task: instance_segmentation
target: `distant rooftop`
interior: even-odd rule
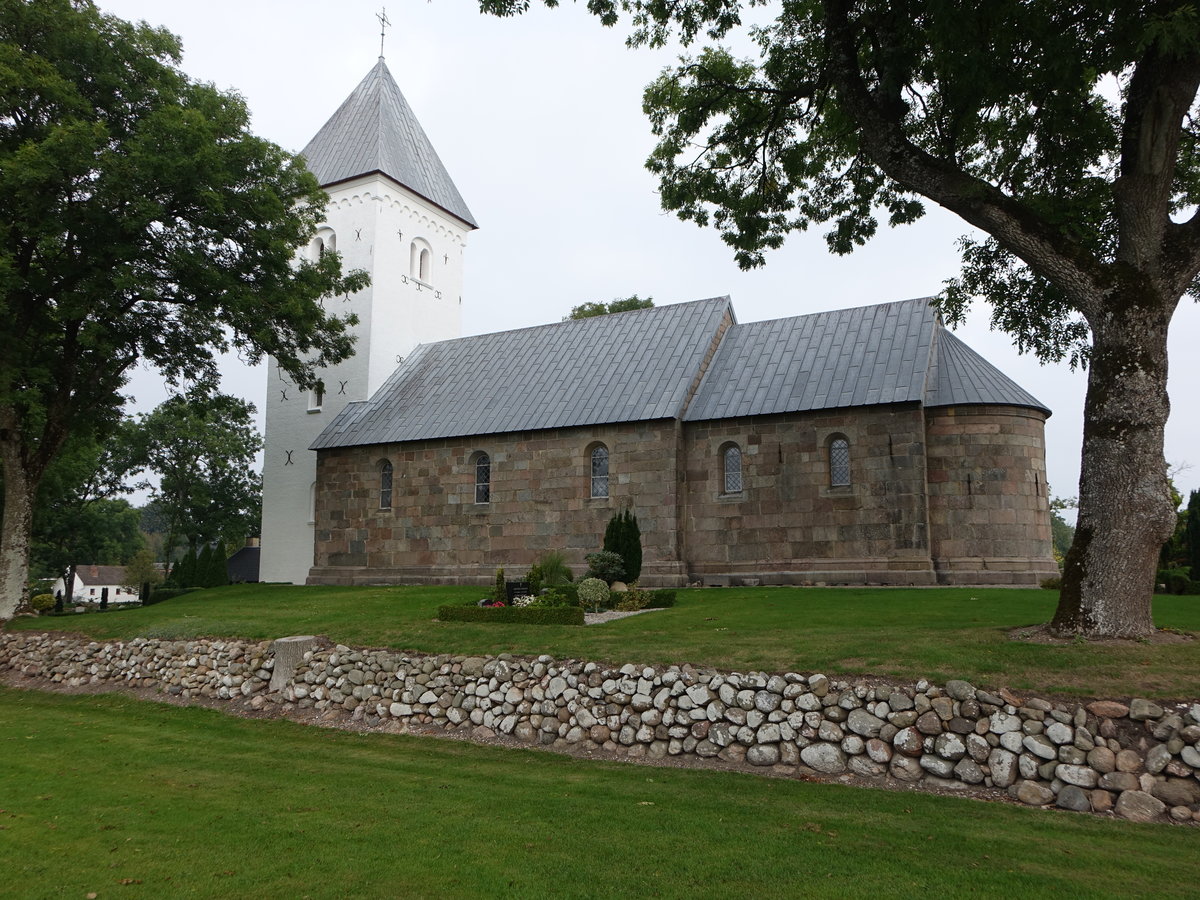
[[[381,173],[441,208],[472,228],[479,227],[381,56],[378,62],[302,151],[310,170],[326,188],[362,175]]]

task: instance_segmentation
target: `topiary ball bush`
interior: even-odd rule
[[[610,608],[611,594],[608,586],[601,578],[584,578],[578,585],[578,597],[581,604],[589,611],[600,611]]]

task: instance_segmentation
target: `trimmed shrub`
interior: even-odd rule
[[[490,598],[493,602],[507,603],[508,599],[505,576],[503,566],[497,569],[493,588]]]
[[[1061,576],[1053,576],[1045,579],[1040,582],[1040,587],[1049,590],[1061,590],[1062,583]]]
[[[606,550],[601,550],[587,555],[585,558],[589,567],[584,579],[598,579],[604,581],[607,587],[616,581],[624,580],[625,575],[624,562],[619,554]]]
[[[645,608],[669,608],[675,606],[676,596],[676,591],[671,589],[659,589],[645,592],[649,594],[649,599]]]
[[[40,615],[54,608],[55,604],[55,597],[49,593],[36,594],[29,600],[29,607]]]
[[[540,606],[520,607],[479,607],[472,605],[450,605],[439,607],[437,619],[447,622],[484,622],[535,625],[584,625],[584,614],[582,608],[565,606],[549,607]]]
[[[526,576],[525,580],[529,587],[530,593],[534,595],[540,594],[543,587],[544,583],[541,567],[535,563],[530,569]]]
[[[637,611],[648,608],[649,598],[649,591],[643,590],[634,586],[623,592],[614,594],[615,603],[613,608],[624,612]]]
[[[601,578],[589,577],[580,582],[578,589],[578,595],[581,605],[589,611],[600,611],[610,607],[611,593],[608,586]]]

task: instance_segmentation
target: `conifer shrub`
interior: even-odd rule
[[[623,558],[614,551],[602,550],[587,555],[585,558],[589,567],[584,579],[598,579],[604,581],[607,586],[624,578],[626,573]]]
[[[636,582],[640,575],[642,564],[642,551],[640,537],[640,529],[636,518],[631,509],[626,508],[612,517],[606,528],[603,545],[604,550],[618,554],[622,559],[624,571],[622,578],[630,582]]]

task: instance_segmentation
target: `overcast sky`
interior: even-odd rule
[[[468,239],[463,309],[465,335],[556,322],[578,303],[639,294],[660,304],[729,295],[741,323],[935,294],[958,269],[955,240],[968,230],[957,218],[934,207],[918,224],[884,231],[868,246],[845,258],[829,255],[820,229],[792,236],[758,271],[741,272],[715,231],[681,221],[661,210],[654,179],[642,166],[654,142],[641,106],[642,88],[677,57],[677,50],[627,50],[621,25],[607,30],[576,4],[505,20],[480,15],[471,0],[436,0],[388,6],[387,63],[481,227]],[[375,63],[380,49],[377,0],[285,0],[98,0],[109,13],[166,27],[183,39],[183,68],[192,76],[238,92],[249,102],[255,132],[295,152],[303,147]],[[1048,479],[1058,497],[1077,494],[1085,376],[1062,365],[1045,366],[1018,354],[1006,334],[989,331],[987,308],[981,305],[957,335],[1055,411],[1046,428]],[[1175,479],[1182,490],[1200,488],[1200,305],[1185,300],[1172,324],[1170,389],[1173,409],[1165,443],[1168,463],[1186,467]],[[263,405],[266,371],[228,360],[223,387]],[[139,373],[131,386],[139,410],[149,410],[167,394],[150,373]]]

